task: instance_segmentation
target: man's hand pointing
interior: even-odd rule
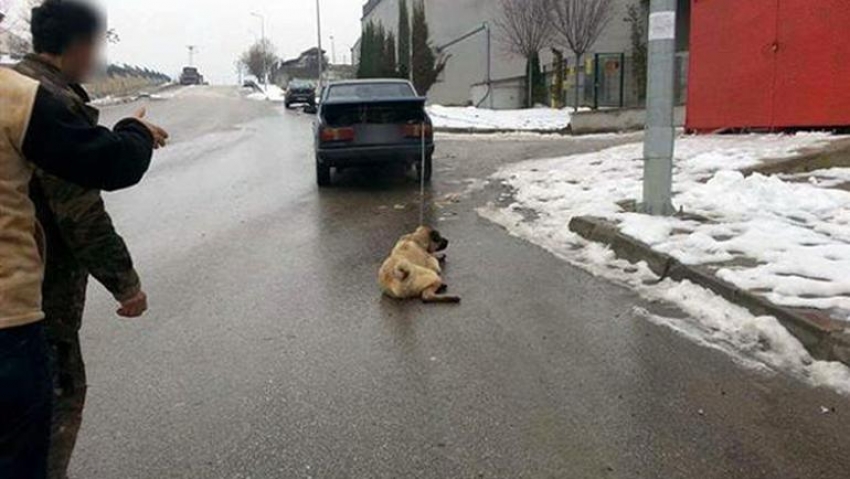
[[[169,135],[164,129],[145,120],[146,112],[146,108],[142,107],[132,116],[147,128],[151,134],[154,140],[154,149],[158,149],[165,146],[168,139]]]

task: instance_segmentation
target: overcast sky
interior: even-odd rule
[[[217,83],[236,83],[235,63],[241,53],[260,37],[260,20],[250,12],[262,13],[266,19],[266,36],[277,46],[279,56],[290,59],[317,43],[315,0],[97,0],[107,11],[110,27],[116,30],[121,40],[119,44],[110,46],[108,59],[112,62],[135,64],[156,69],[175,76],[188,61],[187,45],[197,45],[199,49],[194,61],[210,82]],[[350,57],[350,49],[360,34],[359,20],[365,0],[322,0],[323,46],[331,57],[330,37],[334,35],[338,63]],[[20,6],[26,0],[16,0]]]

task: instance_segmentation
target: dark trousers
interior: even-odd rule
[[[67,479],[67,474],[82,422],[86,396],[86,372],[81,352],[79,334],[75,332],[65,335],[57,335],[56,321],[52,318],[48,318],[48,334],[52,357],[51,369],[54,377],[52,427],[49,457],[49,479]]]
[[[46,477],[51,421],[52,379],[49,364],[47,342],[43,322],[20,327],[0,330],[0,479],[42,479]]]

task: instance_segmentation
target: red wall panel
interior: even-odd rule
[[[692,0],[691,50],[687,128],[703,132],[731,128],[776,128],[850,125],[850,0]]]
[[[765,84],[774,74],[771,46],[775,39],[777,0],[695,0],[692,5],[688,111],[688,128],[700,130],[712,130],[728,127],[733,124],[760,125],[768,124],[772,116],[773,95],[771,85]]]
[[[850,125],[850,44],[850,0],[780,0],[779,7],[777,40],[778,44],[774,126],[782,127],[808,127]]]

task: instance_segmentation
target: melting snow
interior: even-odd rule
[[[259,101],[266,101],[281,102],[285,101],[285,91],[277,85],[270,84],[266,88],[266,92],[258,92],[252,93],[247,96],[248,99]]]

